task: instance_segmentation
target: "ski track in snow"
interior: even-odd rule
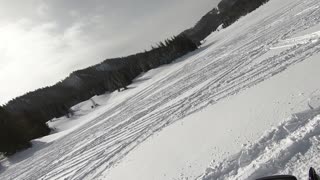
[[[320,10],[316,8],[311,8],[306,11],[307,7],[314,7],[320,4],[318,0],[296,1],[281,10],[248,27],[243,31],[201,49],[186,59],[182,66],[177,70],[154,82],[139,92],[114,106],[101,115],[64,137],[45,146],[26,159],[8,166],[0,175],[0,179],[103,179],[103,172],[115,165],[128,153],[146,139],[156,132],[190,114],[198,111],[225,98],[265,80],[283,71],[287,68],[310,57],[315,54],[320,52],[320,41],[318,41],[318,33],[305,36],[301,38],[292,39],[296,33],[300,32],[320,23]],[[294,148],[296,144],[291,139],[296,137],[299,143],[306,143],[311,147],[319,147],[319,137],[311,137],[310,129],[319,129],[319,116],[309,122],[305,121],[296,129],[288,129],[292,133],[288,135],[280,128],[271,132],[269,136],[279,133],[279,143],[284,144],[284,148]],[[244,157],[244,149],[241,158],[241,164],[234,160],[223,166],[222,172],[209,168],[207,178],[226,172],[222,179],[233,176],[237,179],[241,179],[242,174],[232,174],[236,171],[230,171],[231,168],[239,168],[256,170],[247,176],[252,177],[257,173],[265,170],[265,166],[258,166],[254,163],[248,163],[256,156]],[[255,144],[258,148],[252,150],[258,155],[264,151],[263,147],[274,148],[278,157],[282,153],[266,135],[264,144]],[[270,56],[264,56],[276,47],[284,48],[278,54]],[[256,164],[272,161],[265,157],[257,156]],[[304,142],[304,137],[310,137],[310,141]],[[289,168],[282,171],[293,171]],[[297,11],[304,13],[292,14]],[[289,124],[297,121],[293,119]],[[290,154],[282,158],[289,158]],[[313,149],[309,148],[306,154]],[[285,123],[282,127],[287,127]],[[281,23],[276,22],[280,19]]]

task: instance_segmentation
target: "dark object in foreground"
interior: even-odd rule
[[[257,179],[258,180],[297,180],[297,178],[293,176],[289,175],[279,175],[277,176],[273,176],[265,177]],[[309,171],[309,180],[320,180],[319,176],[316,173],[315,169],[311,167]]]
[[[297,178],[293,176],[287,175],[280,175],[276,176],[271,176],[258,179],[256,180],[297,180]]]
[[[314,168],[311,167],[309,171],[309,180],[320,180],[320,178],[317,174]]]

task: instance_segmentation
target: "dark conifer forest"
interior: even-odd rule
[[[71,107],[94,96],[117,90],[126,89],[139,74],[166,64],[168,64],[192,51],[197,49],[201,41],[218,28],[221,24],[226,27],[233,23],[239,18],[257,8],[269,0],[222,0],[218,6],[204,16],[194,27],[183,32],[179,35],[159,43],[157,47],[145,52],[123,57],[105,60],[99,64],[72,73],[65,79],[50,87],[45,87],[16,98],[10,101],[5,105],[0,107],[0,152],[6,156],[11,155],[18,151],[31,146],[30,140],[44,136],[49,134],[51,130],[45,123],[54,118],[72,115]]]
[[[219,4],[218,6],[220,13],[221,20],[223,24],[223,27],[226,27],[230,25],[240,18],[240,17],[245,15],[251,12],[259,7],[265,3],[269,1],[270,0],[222,0]]]

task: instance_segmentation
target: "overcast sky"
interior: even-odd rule
[[[44,86],[51,85],[65,78],[72,71],[92,65],[108,58],[126,55],[142,51],[159,41],[176,34],[192,26],[206,13],[216,6],[218,0],[0,0],[0,105],[15,97]]]

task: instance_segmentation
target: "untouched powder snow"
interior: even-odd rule
[[[249,15],[242,18],[231,26],[214,33],[207,38],[204,45],[198,50],[178,60],[174,63],[151,71],[138,78],[126,91],[114,93],[92,98],[99,106],[91,109],[92,101],[86,101],[74,107],[75,113],[74,117],[55,119],[48,124],[57,130],[53,135],[32,141],[34,147],[2,161],[0,172],[0,179],[106,179],[110,180],[127,179],[147,180],[154,179],[213,179],[218,176],[224,179],[245,179],[267,174],[296,172],[301,172],[315,161],[311,157],[319,151],[318,139],[319,120],[316,98],[319,94],[320,58],[319,24],[320,18],[319,0],[272,0]],[[270,131],[271,127],[277,126],[281,121],[293,114],[292,118]],[[311,111],[297,114],[311,107]],[[300,149],[299,145],[308,145]]]

